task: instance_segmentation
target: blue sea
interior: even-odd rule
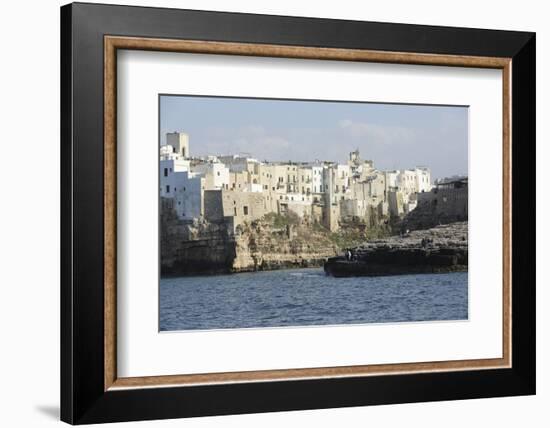
[[[211,276],[192,276],[160,279],[160,331],[302,326],[448,320],[464,320],[468,318],[468,272],[455,273],[341,278],[327,277],[321,268],[267,271]]]

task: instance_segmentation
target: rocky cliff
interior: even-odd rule
[[[202,273],[221,273],[231,271],[236,254],[235,242],[231,232],[230,225],[222,222],[218,223],[211,223],[198,221],[188,222],[183,222],[170,212],[161,216],[161,240],[160,244],[161,256],[161,275],[197,274]]]
[[[258,220],[242,224],[234,227],[230,217],[218,222],[209,222],[197,219],[188,223],[178,219],[169,201],[165,201],[161,207],[161,275],[172,275],[206,274],[266,270],[285,268],[322,266],[327,259],[341,253],[343,249],[363,242],[367,237],[380,236],[388,233],[389,227],[372,228],[360,223],[352,223],[344,225],[339,232],[331,232],[319,224],[306,222],[294,215],[285,215],[269,214]]]
[[[321,266],[328,257],[337,255],[340,251],[339,247],[331,238],[331,234],[324,229],[318,230],[291,217],[267,216],[259,220],[234,227],[230,218],[217,222],[209,222],[197,219],[188,223],[178,219],[168,202],[162,206],[161,221],[161,275],[209,274],[276,269],[283,268]]]
[[[232,271],[269,270],[282,268],[322,266],[326,259],[339,253],[340,249],[330,238],[330,234],[325,231],[313,228],[305,224],[289,222],[287,224],[279,225],[269,217],[240,227],[235,237],[236,256],[233,262]]]
[[[417,273],[439,273],[444,272],[467,271],[468,265],[468,222],[457,222],[425,230],[420,230],[405,234],[382,239],[368,241],[342,256],[329,258],[324,265],[325,272],[336,277],[387,275]]]

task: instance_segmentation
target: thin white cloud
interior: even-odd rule
[[[347,119],[343,119],[338,122],[339,129],[341,129],[345,136],[355,139],[364,139],[369,143],[378,144],[398,144],[411,143],[416,140],[416,131],[410,128],[395,126],[383,126],[376,124],[365,122],[358,122]]]
[[[206,129],[203,135],[198,138],[202,140],[203,146],[200,152],[204,152],[205,148],[211,154],[246,154],[255,157],[259,157],[269,159],[278,156],[281,152],[285,152],[292,147],[290,140],[285,136],[280,135],[270,132],[262,126],[250,125],[240,127],[230,128],[215,127]]]

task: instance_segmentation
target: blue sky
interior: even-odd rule
[[[350,151],[359,148],[362,159],[372,159],[378,169],[403,169],[421,165],[430,167],[433,179],[458,174],[466,174],[468,170],[468,111],[467,107],[409,105],[314,101],[276,100],[236,98],[175,96],[161,96],[160,107],[160,120],[161,144],[164,144],[166,132],[181,131],[190,135],[190,151],[192,156],[201,156],[209,154],[231,154],[246,153],[260,160],[277,161],[299,161],[328,160],[344,162]]]

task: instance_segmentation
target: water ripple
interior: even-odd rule
[[[172,278],[162,279],[160,285],[160,329],[164,331],[180,330],[326,325],[414,321],[461,320],[468,318],[468,273],[432,274],[350,278],[337,279],[325,276],[322,269],[300,269],[215,276]]]

